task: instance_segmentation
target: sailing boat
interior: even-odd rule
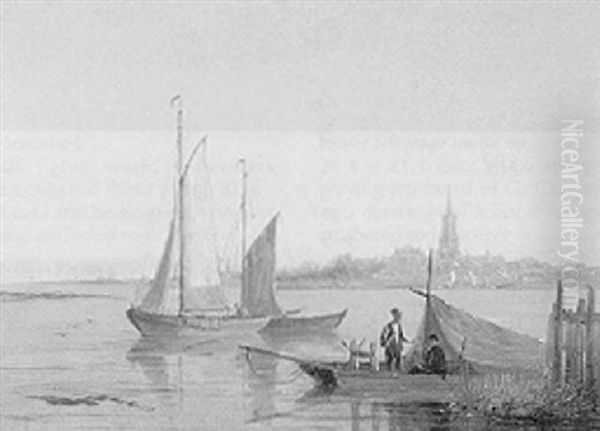
[[[176,95],[171,102],[177,106],[177,183],[174,209],[163,251],[157,270],[148,290],[139,304],[131,306],[126,313],[127,317],[143,336],[192,336],[196,339],[210,339],[219,338],[230,332],[256,330],[264,326],[268,319],[265,315],[242,315],[233,312],[226,302],[215,270],[215,274],[197,274],[207,266],[192,264],[191,259],[193,251],[190,244],[191,228],[188,211],[192,208],[189,199],[189,173],[192,162],[200,147],[206,144],[206,136],[193,150],[185,164],[183,156],[183,113],[181,97]]]
[[[276,240],[278,212],[271,219],[252,243],[247,252],[243,253],[242,268],[241,306],[244,313],[252,317],[270,317],[267,323],[260,331],[271,335],[290,334],[312,334],[332,332],[341,324],[347,313],[347,309],[337,313],[311,316],[299,316],[297,310],[290,311],[283,313],[275,297],[276,270]],[[242,250],[245,250],[246,220],[246,187],[247,173],[244,159],[241,159],[242,169]]]

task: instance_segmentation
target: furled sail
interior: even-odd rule
[[[505,328],[483,319],[478,318],[460,309],[448,304],[434,294],[430,296],[430,311],[425,313],[410,350],[407,355],[407,361],[408,367],[421,362],[425,337],[431,334],[436,334],[448,360],[457,360],[461,352],[461,344],[466,340],[463,356],[476,370],[519,370],[534,369],[539,366],[543,358],[543,344],[533,337]],[[423,332],[427,325],[429,334]],[[425,319],[429,319],[426,326]]]
[[[274,292],[275,280],[276,250],[276,233],[277,219],[278,215],[275,215],[251,245],[246,255],[244,256],[242,274],[242,290],[241,305],[247,311],[250,316],[276,316],[282,313],[280,308],[276,301]]]

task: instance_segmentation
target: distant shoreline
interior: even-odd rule
[[[317,281],[313,283],[282,283],[276,285],[276,290],[285,291],[305,291],[328,290],[407,290],[412,288],[418,290],[425,290],[425,285],[384,284],[366,281],[363,283],[351,282],[342,284],[340,283],[325,283]],[[57,286],[74,285],[90,286],[99,285],[139,285],[149,283],[150,279],[90,279],[38,280],[26,281],[22,280],[3,282],[0,285],[1,287],[12,286],[35,285]],[[541,290],[552,289],[556,286],[552,285],[503,286],[479,287],[474,286],[454,287],[434,287],[433,291],[470,290]],[[238,283],[224,285],[225,289],[240,288]]]

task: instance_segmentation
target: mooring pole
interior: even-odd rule
[[[428,338],[431,332],[431,320],[432,316],[431,309],[431,289],[433,265],[433,249],[429,249],[428,254],[427,270],[426,291],[425,323],[424,328],[423,338],[422,353],[424,356],[425,352]]]
[[[585,363],[584,380],[587,388],[593,390],[595,383],[595,378],[599,377],[594,375],[594,363],[593,359],[594,351],[594,346],[593,323],[595,311],[595,293],[593,287],[588,285],[587,304],[587,310],[585,322],[585,337],[587,342],[585,348]]]
[[[562,280],[558,280],[557,285],[556,301],[554,305],[553,313],[554,321],[553,348],[554,348],[552,365],[553,379],[555,384],[561,384],[562,366],[562,324]]]
[[[184,290],[186,281],[185,278],[185,239],[184,216],[185,211],[184,204],[184,188],[185,183],[183,175],[184,162],[183,157],[183,116],[182,99],[179,94],[171,99],[171,105],[177,108],[177,182],[179,214],[178,213],[179,255],[179,301],[178,314],[181,316],[184,310]]]

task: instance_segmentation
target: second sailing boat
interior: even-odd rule
[[[244,159],[240,159],[242,166],[242,201],[241,205],[242,215],[242,271],[241,310],[243,315],[254,317],[268,316],[272,317],[260,331],[267,332],[273,335],[284,334],[300,335],[332,332],[340,325],[347,313],[347,309],[337,313],[311,316],[299,316],[296,311],[282,312],[275,295],[276,275],[276,238],[278,213],[270,220],[245,253],[246,209],[246,186],[247,174]]]

